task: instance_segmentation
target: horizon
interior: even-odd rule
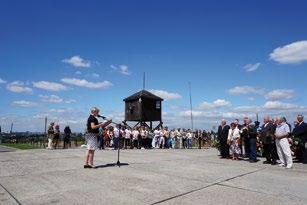
[[[219,125],[222,118],[227,119],[228,124],[236,118],[241,120],[246,116],[251,117],[254,122],[258,113],[261,124],[264,116],[285,116],[291,125],[298,114],[307,115],[306,75],[307,51],[307,2],[302,0],[292,1],[228,1],[223,0],[217,1],[142,1],[138,0],[124,1],[59,1],[46,0],[42,2],[33,0],[24,2],[4,0],[0,2],[0,96],[0,124],[3,132],[9,132],[11,123],[15,123],[13,131],[40,132],[44,130],[44,118],[59,123],[62,129],[68,124],[74,132],[83,132],[91,106],[96,106],[103,110],[101,114],[118,122],[124,121],[124,104],[123,99],[135,93],[143,88],[143,72],[147,73],[145,89],[164,99],[162,103],[162,124],[171,128],[191,128],[190,113],[189,82],[191,83],[194,129],[211,130]]]

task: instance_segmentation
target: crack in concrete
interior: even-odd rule
[[[22,205],[20,201],[10,192],[0,183],[0,186],[11,196],[18,205]]]
[[[216,182],[206,186],[183,193],[167,198],[156,202],[149,205],[153,205],[160,204],[167,201],[184,196],[201,190],[217,185],[219,185],[224,182],[225,182],[238,178],[251,174],[262,171],[263,170],[267,168],[262,168],[254,171],[249,172],[229,178],[226,179],[218,182]]]
[[[235,189],[251,192],[262,194],[270,196],[279,197],[280,197],[282,196],[279,194],[268,193],[264,192],[255,190],[239,187],[234,186],[225,184],[223,184],[220,183],[216,185],[221,186]],[[282,195],[285,195],[289,197],[293,200],[300,201],[305,199],[301,198],[298,196],[290,194],[285,194],[283,193]]]

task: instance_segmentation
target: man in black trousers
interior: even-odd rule
[[[263,151],[263,154],[265,158],[266,156],[266,161],[262,162],[265,164],[270,164],[275,165],[278,158],[277,154],[276,147],[274,139],[275,127],[273,123],[272,124],[272,119],[268,116],[264,118],[264,123],[261,127],[260,131],[260,135],[263,146],[264,153]]]
[[[227,124],[226,126],[226,121],[224,118],[221,122],[221,124],[218,128],[218,139],[220,143],[220,150],[221,158],[228,158],[229,156],[229,145],[227,143],[228,133],[230,128]]]
[[[297,118],[297,124],[293,130],[292,134],[293,134],[295,138],[298,142],[298,152],[296,158],[297,156],[298,161],[305,163],[307,163],[307,148],[306,150],[307,142],[307,123],[304,122],[304,116],[302,115],[298,115]]]

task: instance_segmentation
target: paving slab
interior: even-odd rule
[[[300,164],[295,164],[294,168],[289,170],[269,165],[263,165],[261,161],[255,164],[244,161],[236,161],[220,159],[215,149],[167,150],[156,149],[152,150],[121,150],[120,160],[123,165],[119,168],[115,164],[117,157],[117,150],[100,150],[95,153],[95,162],[97,169],[83,169],[85,149],[67,149],[65,150],[29,150],[0,153],[0,204],[108,204],[247,204],[307,204],[307,174],[306,165]]]
[[[0,153],[3,152],[12,152],[17,150],[14,148],[4,146],[0,145]]]

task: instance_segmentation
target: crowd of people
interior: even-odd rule
[[[303,115],[298,115],[293,128],[287,121],[285,117],[277,117],[274,119],[269,116],[264,117],[262,125],[257,121],[253,123],[251,119],[247,117],[244,120],[243,125],[240,125],[238,118],[229,124],[228,126],[226,120],[223,119],[218,129],[218,135],[217,137],[220,144],[220,152],[221,158],[229,158],[236,160],[244,158],[248,158],[250,163],[254,163],[258,161],[257,157],[259,149],[266,160],[262,163],[276,165],[277,163],[281,167],[292,168],[293,164],[293,156],[299,162],[307,163],[307,125],[304,121]]]
[[[179,129],[169,129],[166,127],[162,127],[151,130],[147,125],[142,125],[132,128],[126,125],[118,124],[111,126],[112,120],[99,123],[97,117],[100,109],[93,107],[87,122],[87,130],[85,136],[87,150],[85,168],[90,168],[93,164],[94,151],[97,149],[103,149],[108,148],[119,149],[188,149],[195,148],[210,147],[212,142],[218,142],[218,146],[221,158],[237,160],[247,158],[249,162],[254,163],[258,162],[258,155],[263,156],[266,160],[262,163],[275,165],[279,164],[280,167],[293,168],[293,157],[296,161],[307,163],[307,125],[304,121],[303,115],[298,115],[293,127],[288,123],[285,117],[277,117],[274,119],[269,116],[264,117],[262,125],[256,120],[253,124],[251,118],[245,117],[242,125],[237,118],[227,126],[226,120],[222,120],[216,135],[213,131],[207,132],[204,130],[196,130],[177,128]],[[60,137],[60,130],[59,125],[52,122],[48,128],[48,144],[47,149],[57,149]],[[63,148],[71,147],[71,131],[68,125],[64,128],[63,143]]]
[[[48,140],[48,144],[46,149],[55,149],[59,148],[59,142],[61,134],[59,124],[55,124],[54,122],[51,122],[48,128],[47,134]],[[66,126],[64,129],[63,143],[63,147],[61,148],[65,149],[69,147],[71,147],[71,134],[72,134],[71,130],[69,126]]]
[[[159,128],[152,130],[145,126],[140,126],[133,128],[126,126],[117,125],[116,127],[110,126],[105,129],[100,129],[100,133],[98,136],[98,148],[103,149],[106,147],[114,147],[115,150],[120,146],[124,149],[149,149],[153,148],[160,149],[191,149],[193,145],[199,148],[204,147],[208,147],[212,135],[204,130],[197,130],[193,131],[189,129],[181,129],[181,128],[169,130],[167,127]]]

